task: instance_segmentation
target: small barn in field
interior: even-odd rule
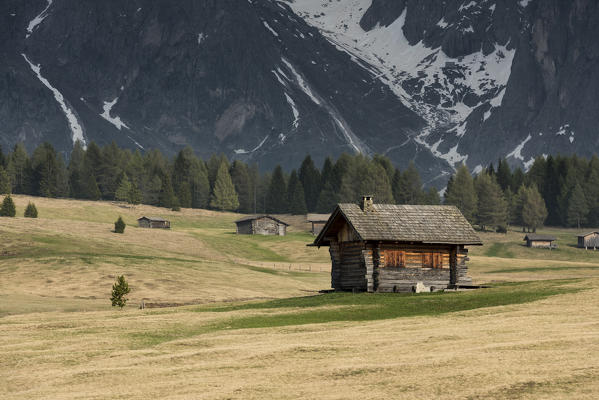
[[[307,214],[307,221],[312,224],[311,225],[311,233],[314,235],[318,235],[330,217],[331,214],[315,214],[311,213],[313,214]]]
[[[153,228],[166,229],[170,229],[170,221],[159,217],[149,217],[143,216],[137,220],[138,222],[138,226],[144,228]]]
[[[235,221],[237,234],[248,234],[271,235],[286,236],[286,229],[290,225],[274,217],[269,215],[258,215],[254,216],[248,216]]]
[[[527,234],[524,239],[527,247],[536,248],[545,248],[552,249],[558,246],[552,242],[558,240],[554,236],[537,234]]]
[[[472,285],[472,280],[467,274],[467,245],[483,245],[472,227],[455,206],[430,206],[374,204],[372,197],[364,197],[361,204],[339,204],[312,245],[317,246],[328,246],[332,261],[331,284],[335,290],[344,290],[378,292],[407,292],[423,285],[433,291]]]
[[[599,233],[598,231],[595,231],[586,233],[577,236],[578,240],[578,247],[587,249],[588,248],[592,248],[594,249],[599,248]]]

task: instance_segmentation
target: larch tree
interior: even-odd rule
[[[239,206],[239,202],[237,194],[229,172],[228,162],[222,161],[216,175],[213,191],[211,197],[210,206],[218,210],[225,211],[235,211]]]
[[[238,195],[239,203],[239,211],[246,213],[250,213],[253,208],[253,193],[250,192],[251,188],[251,184],[250,177],[247,165],[235,159],[230,168],[230,172],[233,184]]]
[[[477,222],[483,231],[488,227],[500,228],[505,228],[507,224],[507,206],[500,187],[493,176],[485,173],[480,173],[475,180],[475,186],[477,193],[478,202],[477,211]]]
[[[577,226],[578,229],[580,229],[581,225],[585,223],[589,210],[585,196],[582,188],[580,184],[576,184],[570,195],[568,203],[567,214],[567,220],[569,225],[573,226]]]
[[[120,201],[130,202],[130,198],[132,189],[132,186],[126,173],[123,173],[118,187],[115,193],[115,200]]]
[[[534,185],[524,191],[524,198],[522,201],[521,218],[523,226],[536,233],[537,228],[543,225],[548,213],[545,203],[538,189]]]
[[[456,206],[470,223],[474,223],[477,210],[478,201],[473,178],[466,166],[462,164],[457,170],[456,174],[450,179],[445,194],[445,204]]]

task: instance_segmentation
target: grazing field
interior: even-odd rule
[[[575,248],[574,230],[543,229],[558,237],[558,250],[524,248],[522,232],[480,234],[486,246],[470,249],[470,272],[476,283],[486,283],[492,287],[476,291],[411,295],[334,293],[319,295],[318,290],[330,288],[328,250],[304,246],[313,239],[301,217],[280,216],[292,224],[287,237],[255,237],[234,235],[236,214],[184,209],[179,213],[147,206],[132,207],[117,203],[46,199],[14,196],[19,216],[29,200],[36,202],[40,219],[0,218],[0,399],[128,399],[167,398],[171,399],[402,398],[414,399],[433,398],[598,398],[599,386],[599,253]],[[125,275],[132,289],[128,305],[122,310],[110,308],[110,287],[120,273]],[[170,231],[136,228],[135,220],[142,215],[167,217],[173,223]],[[120,214],[128,225],[123,236],[110,232]],[[138,309],[142,301],[157,308]]]

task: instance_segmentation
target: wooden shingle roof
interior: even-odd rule
[[[255,220],[263,218],[268,218],[286,226],[289,226],[289,224],[273,216],[269,215],[251,215],[239,219],[234,222],[237,223],[241,223],[243,222]]]
[[[319,246],[328,244],[326,237],[331,235],[329,231],[335,219],[342,217],[352,226],[362,241],[391,241],[445,244],[481,245],[482,242],[468,221],[455,206],[403,205],[381,204],[374,204],[372,211],[363,211],[358,204],[339,204],[323,229],[313,244]]]
[[[537,241],[557,241],[556,237],[550,235],[536,234],[527,234],[524,239],[524,240]]]
[[[138,221],[141,220],[145,219],[150,221],[153,222],[167,222],[169,221],[165,219],[160,217],[152,217],[142,216],[144,217],[138,218]]]
[[[584,233],[577,235],[578,238],[585,237],[596,234],[599,234],[599,232],[597,231],[591,231],[593,232]]]

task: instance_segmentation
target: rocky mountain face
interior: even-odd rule
[[[170,155],[188,144],[202,157],[218,151],[269,168],[279,163],[288,168],[297,166],[308,152],[318,161],[345,152],[382,153],[401,167],[414,160],[428,183],[441,187],[457,163],[464,162],[474,171],[503,156],[515,165],[529,166],[534,156],[559,153],[593,154],[599,146],[596,127],[599,121],[599,42],[599,4],[594,0],[445,0],[178,0],[129,1],[109,0],[7,0],[0,4],[0,143],[5,149],[22,140],[30,149],[47,140],[67,155],[76,139],[103,144],[114,141],[121,146],[143,149],[158,148]]]

